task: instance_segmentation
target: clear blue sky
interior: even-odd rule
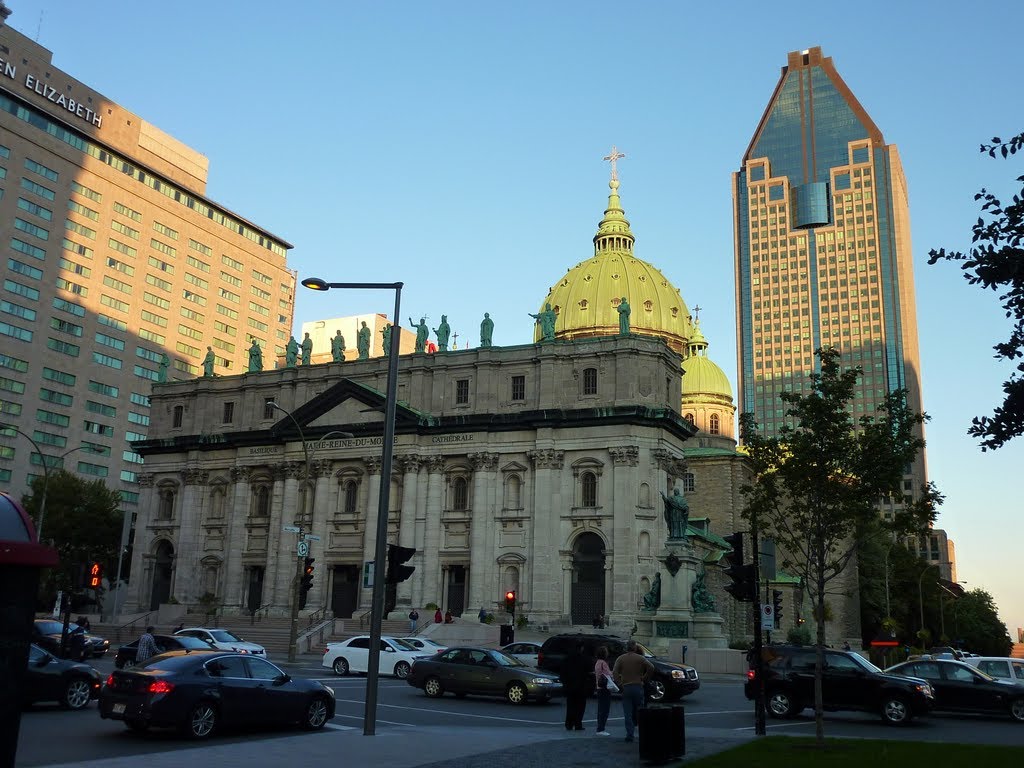
[[[924,386],[930,476],[947,496],[939,521],[956,543],[959,578],[992,593],[1012,634],[1024,623],[1024,591],[1020,587],[1020,477],[1024,464],[1024,441],[985,455],[965,433],[972,416],[992,409],[1010,366],[993,361],[991,347],[1009,331],[993,294],[968,286],[953,265],[926,266],[929,247],[968,248],[977,188],[1011,193],[1022,160],[998,161],[977,154],[980,141],[1024,131],[1024,106],[1019,89],[1019,39],[1024,6],[1003,2],[990,11],[962,2],[765,3],[596,2],[434,2],[274,1],[6,0],[14,12],[8,23],[54,51],[56,65],[211,158],[209,196],[295,244],[290,265],[303,276],[356,281],[405,281],[402,315],[448,316],[454,331],[474,340],[484,310],[495,318],[495,344],[529,342],[531,318],[551,285],[569,268],[592,254],[591,240],[606,203],[608,167],[600,160],[614,143],[628,156],[620,164],[622,201],[637,237],[637,255],[657,265],[701,313],[712,356],[736,381],[730,182],[790,51],[820,44],[903,160],[909,185]],[[390,295],[302,292],[295,321],[391,309]]]

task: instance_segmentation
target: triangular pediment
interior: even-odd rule
[[[385,393],[345,378],[294,410],[293,415],[306,438],[311,439],[333,430],[340,430],[360,435],[368,433],[382,433],[386,403]],[[430,423],[430,417],[398,402],[395,417],[396,427]],[[291,418],[285,416],[272,427],[271,433],[280,438],[297,437],[296,427]]]

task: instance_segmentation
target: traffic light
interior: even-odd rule
[[[102,587],[102,580],[103,570],[102,565],[98,562],[92,562],[89,567],[87,583],[88,588],[97,589]]]
[[[416,548],[411,548],[388,544],[387,561],[385,580],[386,584],[396,584],[410,578],[415,569],[413,566],[402,565],[412,558],[416,551]]]
[[[772,590],[772,600],[774,612],[774,618],[776,627],[780,626],[782,614],[782,603],[783,593],[779,590]]]
[[[300,591],[304,594],[308,592],[313,586],[313,578],[315,558],[310,557],[306,557],[305,560],[303,575],[300,582]]]
[[[516,604],[516,592],[513,590],[507,590],[504,596],[505,611],[510,615],[514,617]]]
[[[723,538],[731,547],[731,551],[723,555],[728,565],[724,572],[732,581],[725,586],[725,591],[739,601],[748,602],[753,600],[754,582],[753,576],[754,570],[752,565],[744,565],[743,538],[743,532],[735,532]]]

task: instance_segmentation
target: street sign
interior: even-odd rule
[[[299,533],[301,529],[297,526],[292,526],[284,526],[282,530],[285,532],[294,533]]]
[[[761,630],[775,630],[774,606],[770,604],[765,604],[761,606]]]
[[[309,553],[309,543],[303,540],[298,542],[297,549],[297,553],[298,557],[306,557]]]
[[[317,535],[307,534],[306,534],[304,538],[308,540],[315,541],[320,541],[321,537]]]
[[[374,584],[375,561],[364,561],[363,578],[363,588],[372,588]]]

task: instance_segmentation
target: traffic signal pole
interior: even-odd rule
[[[759,535],[756,515],[751,517],[752,559],[753,576],[751,585],[754,627],[754,641],[753,645],[755,680],[755,735],[766,735],[765,711],[764,706],[764,682],[762,648],[761,620],[759,550]]]

